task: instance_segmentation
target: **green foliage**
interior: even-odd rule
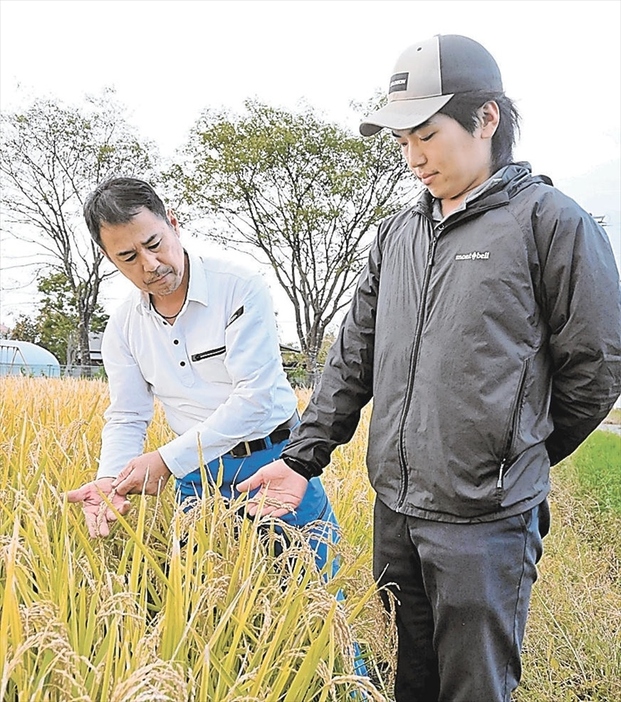
[[[79,293],[74,292],[70,283],[64,273],[58,272],[39,279],[38,289],[43,295],[37,318],[40,329],[40,343],[57,357],[62,364],[66,364],[74,360],[69,358],[69,349],[72,343],[76,347],[76,335],[79,324]],[[100,332],[104,330],[108,317],[101,305],[97,304],[90,317],[89,331]]]
[[[321,347],[318,354],[318,362],[324,365],[329,351],[331,347],[334,343],[336,339],[336,334],[332,332],[327,332],[323,338]]]
[[[40,330],[36,319],[23,314],[21,314],[17,319],[8,337],[13,340],[18,340],[32,343],[39,344],[40,340]]]
[[[306,360],[304,356],[301,352],[289,349],[285,350],[280,349],[283,362],[283,367],[290,383],[294,388],[303,387],[308,387],[308,373],[306,367]]]

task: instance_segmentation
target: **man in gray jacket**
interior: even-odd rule
[[[621,391],[621,299],[618,273],[607,236],[590,215],[543,177],[532,176],[528,163],[513,163],[512,152],[519,118],[514,105],[504,93],[500,71],[493,57],[480,44],[466,37],[447,34],[416,43],[400,55],[390,82],[387,105],[369,116],[359,129],[365,137],[390,128],[407,162],[425,188],[418,202],[381,224],[348,313],[309,406],[281,459],[262,468],[239,489],[259,488],[269,496],[296,505],[304,493],[307,480],[321,473],[335,447],[351,439],[363,408],[373,398],[367,460],[370,480],[377,494],[374,527],[374,570],[378,581],[394,590],[399,641],[395,693],[397,702],[508,702],[521,677],[520,653],[532,586],[548,523],[549,467],[566,457],[602,422]]]

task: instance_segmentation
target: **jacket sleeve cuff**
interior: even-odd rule
[[[295,459],[289,457],[281,456],[287,466],[294,471],[309,481],[311,480],[311,478],[319,476],[321,472],[312,471],[307,465]]]

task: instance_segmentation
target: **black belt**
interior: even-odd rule
[[[299,416],[297,410],[291,418],[276,428],[268,437],[247,441],[241,442],[225,455],[235,458],[242,458],[250,456],[253,452],[264,450],[289,438],[292,428],[299,422]]]

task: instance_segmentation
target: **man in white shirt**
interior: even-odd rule
[[[106,410],[99,467],[95,480],[67,493],[69,502],[81,502],[91,537],[107,536],[115,512],[103,506],[105,494],[121,515],[129,511],[128,493],[156,495],[174,474],[179,501],[202,496],[199,445],[208,480],[217,481],[224,498],[237,497],[236,484],[250,477],[261,466],[277,458],[288,441],[290,430],[297,422],[297,399],[283,371],[270,293],[262,277],[228,261],[189,254],[181,245],[178,221],[147,182],[132,178],[116,178],[100,184],[87,200],[84,213],[91,236],[114,266],[137,287],[111,316],[103,338],[102,353],[110,390],[110,407]],[[311,541],[320,569],[327,560],[326,538],[336,540],[336,521],[320,479],[313,479],[302,503],[282,516],[282,521],[299,526],[318,520],[325,525]],[[155,396],[162,402],[166,418],[177,437],[155,450],[143,454],[147,426],[152,419]]]

